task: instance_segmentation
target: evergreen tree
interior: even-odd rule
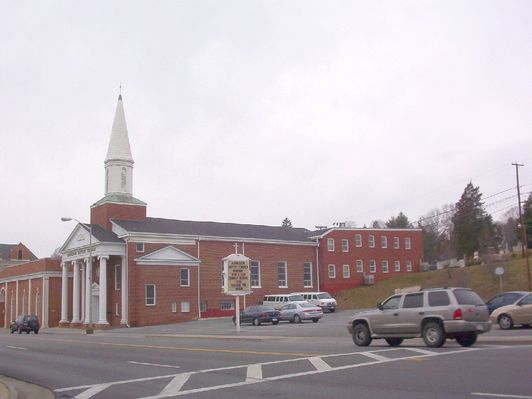
[[[400,212],[397,217],[393,217],[393,215],[386,223],[386,227],[389,228],[412,228],[412,225],[409,220],[407,216]]]
[[[495,244],[495,239],[496,235],[494,226],[491,215],[486,214],[481,200],[482,196],[478,187],[474,187],[471,181],[465,188],[460,200],[455,204],[455,212],[452,221],[454,226],[452,234],[452,239],[453,247],[457,256],[464,255],[470,257],[477,251],[484,253],[487,251],[487,247]]]
[[[282,227],[288,228],[292,228],[293,227],[291,222],[289,218],[288,217],[284,217],[286,218],[282,221]]]
[[[523,206],[523,223],[524,223],[527,235],[528,244],[528,248],[532,248],[532,193],[531,193],[525,202]],[[519,232],[517,237],[521,237],[521,232]]]

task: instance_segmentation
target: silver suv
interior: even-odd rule
[[[445,342],[447,338],[454,339],[462,346],[470,346],[475,343],[478,334],[490,331],[491,327],[488,309],[480,297],[470,289],[464,288],[441,288],[423,290],[418,292],[397,294],[390,297],[378,305],[376,310],[358,312],[349,319],[347,329],[352,336],[355,344],[359,346],[368,346],[373,339],[385,339],[390,346],[399,346],[405,338],[422,337],[426,345],[430,347],[441,347]]]

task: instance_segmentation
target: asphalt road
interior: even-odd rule
[[[205,320],[173,325],[111,330],[88,336],[72,330],[52,329],[35,335],[0,333],[0,373],[49,388],[60,398],[155,398],[183,396],[189,398],[428,398],[532,398],[532,329],[495,330],[484,335],[473,348],[462,348],[451,340],[442,348],[428,350],[420,339],[405,341],[400,348],[391,348],[382,341],[375,341],[367,348],[355,347],[344,325],[351,311],[325,315],[319,323],[243,326],[238,336],[230,319]]]

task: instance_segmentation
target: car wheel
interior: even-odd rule
[[[335,311],[334,307],[333,309],[330,309],[330,313],[334,313]]]
[[[19,335],[20,334],[22,333],[22,329],[20,326],[17,331]]]
[[[403,341],[403,339],[401,338],[386,338],[385,340],[390,346],[395,347],[401,345],[401,344]]]
[[[504,314],[499,317],[498,325],[499,323],[500,328],[504,330],[508,330],[512,328],[513,326],[513,322],[512,318],[508,315],[506,314]]]
[[[256,326],[260,326],[261,324],[260,320],[258,319],[260,318],[254,318],[253,321],[253,325]]]
[[[473,334],[459,334],[455,337],[457,342],[462,346],[467,347],[471,346],[475,343],[477,339],[477,334],[475,333],[471,333]]]
[[[31,330],[27,330],[26,333],[29,334],[30,334]]]
[[[316,323],[320,320],[318,318],[314,318],[311,320],[315,323]]]
[[[428,322],[423,328],[422,336],[424,341],[427,346],[432,347],[442,347],[446,340],[442,326],[436,322]]]
[[[34,333],[37,334],[39,333],[39,330],[34,330]]]
[[[12,335],[15,331],[15,330],[11,328],[11,333]]]
[[[368,327],[364,324],[358,324],[354,326],[353,332],[353,336],[352,336],[354,343],[358,346],[369,346],[372,340]]]
[[[279,323],[279,321],[272,321],[273,326],[274,325],[278,325]]]
[[[296,314],[294,317],[294,322],[299,323],[303,322],[302,321],[299,315]]]

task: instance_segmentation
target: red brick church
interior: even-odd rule
[[[80,327],[90,322],[99,328],[170,323],[205,317],[234,314],[235,298],[222,293],[222,259],[236,251],[250,259],[252,293],[245,297],[246,304],[256,304],[267,294],[325,290],[332,292],[364,284],[365,277],[373,275],[376,280],[402,273],[417,272],[423,255],[421,229],[405,229],[332,228],[314,232],[306,229],[259,225],[164,219],[147,216],[147,204],[133,196],[133,162],[122,99],[119,95],[105,163],[105,195],[91,206],[91,223],[78,223],[60,249],[61,275],[53,274],[61,283],[47,288],[47,303],[53,302],[51,298],[60,298],[60,309],[42,308],[42,312],[58,312],[60,326]],[[9,302],[14,294],[11,284],[26,276],[22,268],[18,274],[13,268],[9,279],[0,271],[0,301]],[[18,306],[4,315],[5,323],[27,310]],[[17,291],[17,303],[21,300]]]

